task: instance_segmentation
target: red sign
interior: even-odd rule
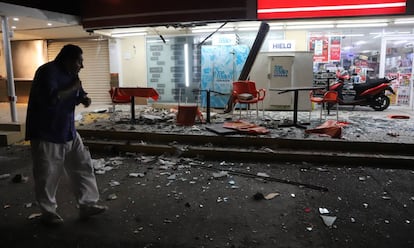
[[[330,37],[330,61],[340,61],[341,51],[341,37],[339,36],[332,36],[334,37]]]
[[[258,19],[278,19],[301,18],[327,17],[350,16],[360,16],[381,15],[402,14],[406,14],[406,0],[315,0],[311,1],[297,0],[282,1],[278,0],[258,0],[258,11],[257,9]]]

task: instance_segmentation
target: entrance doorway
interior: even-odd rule
[[[391,104],[399,106],[405,106],[413,109],[413,71],[414,63],[413,65],[414,49],[414,36],[410,35],[411,36],[404,36],[382,37],[381,48],[380,77],[385,77],[396,78],[393,83],[393,88],[396,93],[396,95],[391,96]]]

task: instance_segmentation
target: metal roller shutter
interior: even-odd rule
[[[53,60],[59,52],[63,46],[70,43],[71,44],[77,45],[83,49],[84,66],[79,75],[83,86],[88,95],[92,100],[92,105],[112,103],[108,92],[110,88],[109,56],[108,41],[104,40],[99,41],[93,40],[72,40],[68,41],[50,41],[48,44],[48,57],[49,61]]]

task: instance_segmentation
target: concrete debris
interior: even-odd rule
[[[166,160],[159,158],[158,161],[161,165],[169,166],[170,167],[176,165],[176,162]]]
[[[129,173],[129,175],[128,176],[132,178],[135,178],[140,177],[141,178],[145,176],[145,174],[143,173]]]
[[[118,181],[112,180],[109,182],[109,185],[112,187],[119,186],[120,184]]]
[[[355,218],[351,217],[350,220],[353,224],[354,223],[356,222]]]
[[[390,200],[392,198],[388,196],[382,196],[382,199],[385,200]]]
[[[214,172],[212,173],[213,177],[217,179],[217,178],[228,177],[229,175],[227,171],[221,171],[219,172]]]
[[[160,121],[164,120],[165,119],[160,116],[153,115],[147,114],[142,114],[141,117],[146,120],[153,121],[153,122]]]
[[[41,216],[43,215],[40,213],[33,213],[29,215],[28,218],[30,220],[32,220],[40,217]]]
[[[257,174],[258,177],[266,177],[266,178],[270,177],[267,173],[259,172]]]
[[[158,167],[160,170],[168,170],[172,168],[172,166],[164,165],[162,165]]]
[[[293,198],[294,198],[297,196],[293,193],[289,195]]]
[[[328,172],[330,171],[326,168],[318,167],[315,169],[320,172]]]
[[[368,204],[367,203],[363,203],[364,208],[368,208]]]
[[[114,193],[109,195],[108,194],[107,200],[114,200],[118,198],[116,194]]]
[[[31,208],[33,205],[33,203],[28,203],[24,204],[25,208]]]
[[[3,174],[1,175],[0,176],[0,180],[2,180],[10,178],[11,175],[9,174]]]
[[[364,176],[360,176],[359,179],[359,181],[365,181],[367,178]]]
[[[266,148],[261,149],[264,151],[270,153],[276,153],[273,149],[265,147]]]
[[[332,227],[333,224],[337,218],[336,216],[332,216],[320,215],[320,216],[322,219],[325,225],[329,227]]]
[[[124,163],[122,161],[118,160],[112,160],[111,163],[112,165],[117,166],[121,165]]]
[[[165,218],[164,223],[167,224],[172,223],[172,220],[166,219]]]
[[[270,200],[278,196],[280,196],[280,193],[276,192],[274,193],[270,193],[263,197],[265,198],[263,199]]]
[[[228,201],[228,197],[218,197],[217,199],[217,203],[223,202],[227,202]]]
[[[139,158],[140,162],[145,163],[151,163],[155,161],[156,160],[156,156],[142,156]]]
[[[329,214],[330,213],[328,209],[324,208],[319,208],[319,213],[322,214]]]
[[[176,180],[177,176],[176,174],[173,174],[168,177],[166,178],[169,180]]]
[[[92,159],[92,164],[94,169],[97,170],[103,169],[105,167],[106,163],[105,159],[101,158],[102,159]]]

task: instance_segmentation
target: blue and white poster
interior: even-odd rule
[[[211,93],[210,101],[211,107],[218,108],[224,108],[227,103],[230,94],[232,90],[232,83],[237,80],[240,74],[249,53],[249,47],[245,45],[237,45],[235,46],[202,46],[201,51],[201,89],[219,92],[227,95],[222,95]],[[201,103],[204,108],[206,105],[206,95],[204,91],[201,95]]]

